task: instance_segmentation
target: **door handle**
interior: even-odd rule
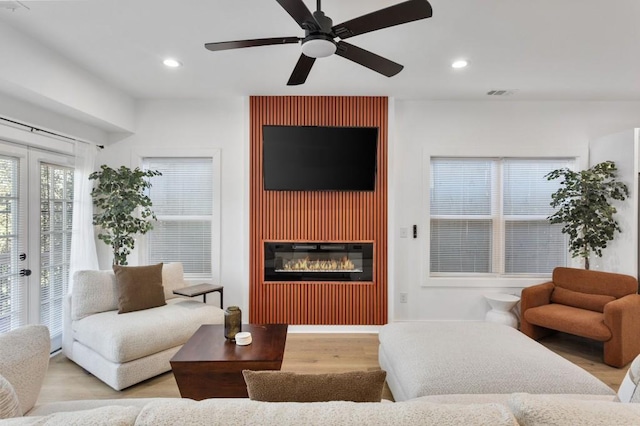
[[[30,276],[32,272],[30,269],[21,269],[19,274],[21,275],[19,276]]]

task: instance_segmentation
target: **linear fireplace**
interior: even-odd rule
[[[316,281],[341,281],[346,282],[373,281],[373,243],[311,242],[264,242],[264,282]]]

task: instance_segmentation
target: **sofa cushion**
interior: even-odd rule
[[[557,267],[553,269],[552,280],[556,285],[564,288],[579,292],[595,294],[604,294],[615,297],[617,299],[629,294],[637,293],[638,289],[638,282],[635,277],[628,275],[576,268],[561,267]]]
[[[212,305],[206,305],[199,301],[188,299],[175,298],[168,300],[166,305],[146,310],[137,311],[119,315],[116,311],[105,312],[89,316],[72,323],[73,337],[82,344],[96,352],[109,361],[117,363],[127,362],[136,359],[184,344],[202,324],[223,323],[224,315],[222,310]]]
[[[4,419],[22,416],[22,412],[18,398],[12,385],[0,374],[0,419]]]
[[[116,279],[116,288],[118,296],[118,314],[154,308],[165,304],[162,274],[163,263],[155,265],[130,267],[114,265],[113,268]]]
[[[524,317],[529,323],[567,333],[589,338],[600,341],[607,341],[611,339],[612,335],[610,330],[604,323],[604,314],[597,312],[555,303],[550,304],[528,309],[524,313]]]
[[[398,403],[360,403],[340,401],[309,403],[281,402],[276,403],[231,399],[207,399],[200,401],[178,399],[171,402],[156,402],[146,405],[138,415],[136,426],[148,426],[179,425],[184,426],[197,425],[232,424],[257,426],[264,425],[411,425],[432,425],[447,426],[472,425],[517,426],[515,419],[506,406],[498,404],[437,404],[409,401]]]
[[[188,285],[184,280],[183,266],[181,262],[174,262],[170,263],[164,263],[162,270],[162,283],[164,290],[164,297],[167,299],[178,297],[177,295],[173,294],[173,290],[185,287]]]
[[[125,397],[127,398],[103,399],[83,399],[62,401],[50,402],[36,405],[26,416],[37,416],[41,417],[51,414],[62,412],[70,412],[84,410],[89,410],[109,406],[136,407],[139,411],[147,404],[151,402],[166,401],[170,401],[176,398],[150,397],[143,398],[133,397]]]
[[[73,278],[71,313],[72,320],[78,320],[90,315],[97,313],[109,311],[118,309],[118,298],[116,290],[116,280],[113,271],[109,270],[85,270],[75,272]]]
[[[563,398],[545,395],[536,395],[516,393],[509,398],[508,405],[521,426],[552,426],[579,425],[583,426],[622,425],[640,425],[640,404],[625,404],[616,402],[594,401],[586,401]]]
[[[616,300],[614,296],[596,294],[592,294],[574,291],[557,286],[555,286],[551,296],[551,302],[598,312],[602,313],[606,304],[612,301]]]
[[[512,394],[448,394],[444,395],[428,395],[413,399],[428,402],[446,404],[474,404],[497,403],[507,405]],[[612,395],[582,394],[545,394],[555,397],[561,397],[571,399],[590,401],[601,401],[612,402],[617,401],[616,396]]]
[[[365,371],[354,371],[342,373],[314,374],[300,374],[291,372],[275,371],[256,371],[244,370],[243,374],[247,387],[248,394],[250,399],[259,401],[282,402],[310,402],[331,401],[380,402],[387,373],[381,370]]]
[[[106,426],[110,425],[117,426],[135,425],[137,416],[141,409],[139,407],[127,406],[106,406],[98,408],[78,411],[55,413],[43,416],[24,417],[8,420],[6,426],[27,426],[33,425],[62,426],[79,425]]]

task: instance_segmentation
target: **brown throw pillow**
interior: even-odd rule
[[[155,265],[147,266],[129,267],[114,265],[113,269],[116,279],[116,288],[118,299],[118,314],[147,309],[160,306],[165,305],[164,291],[162,283],[162,263]]]
[[[555,286],[551,296],[551,302],[593,311],[600,312],[602,313],[606,304],[616,299],[612,296],[578,292]]]
[[[278,371],[260,371],[242,370],[247,387],[249,398],[253,400],[271,402],[312,402],[335,401],[372,402],[381,402],[383,388],[386,377],[386,372],[382,370],[366,371],[357,371],[342,373],[318,374],[302,374]]]

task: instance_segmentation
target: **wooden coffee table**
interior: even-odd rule
[[[202,325],[170,361],[173,372],[182,397],[197,400],[215,397],[248,397],[246,385],[241,370],[279,370],[282,363],[287,334],[287,324],[267,324],[263,325],[243,324],[242,330],[252,333],[252,344],[245,346],[241,346],[224,338],[224,325]]]

